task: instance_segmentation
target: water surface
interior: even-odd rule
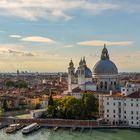
[[[140,130],[121,130],[115,129],[111,130],[103,130],[105,129],[99,130],[93,130],[92,132],[89,130],[85,130],[84,132],[78,131],[76,131],[72,132],[67,129],[68,130],[60,129],[56,131],[51,130],[53,129],[45,129],[44,128],[34,133],[27,136],[22,135],[21,131],[16,132],[18,133],[12,134],[6,134],[4,130],[5,129],[0,130],[0,140],[140,140]]]

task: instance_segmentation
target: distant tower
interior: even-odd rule
[[[80,60],[78,70],[78,83],[80,87],[84,87],[83,86],[85,83],[85,69],[86,63],[85,58],[84,58]]]
[[[17,75],[18,77],[20,73],[18,69],[17,71]]]
[[[74,82],[75,74],[75,70],[74,65],[72,59],[69,64],[68,71],[68,91],[71,92],[72,92],[72,85]]]

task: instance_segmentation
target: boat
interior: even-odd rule
[[[22,129],[22,134],[28,134],[33,132],[39,129],[40,127],[37,123],[33,123],[29,125]]]
[[[19,124],[11,124],[7,129],[6,127],[6,131],[5,129],[6,133],[13,133],[22,128],[23,128],[23,125]]]
[[[52,130],[56,131],[60,128],[58,127],[56,127]]]

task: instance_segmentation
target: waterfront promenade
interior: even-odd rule
[[[140,129],[140,125],[139,127],[127,126],[119,126],[105,125],[101,122],[104,121],[100,119],[98,120],[77,120],[61,119],[27,119],[11,118],[0,118],[0,123],[2,124],[9,125],[15,123],[19,123],[24,125],[28,125],[32,123],[37,123],[41,126],[54,127],[61,127],[78,128],[94,128],[98,129],[103,128],[113,128],[111,129],[120,128],[118,129],[127,128],[131,128]]]
[[[82,127],[86,128],[97,127],[99,126],[99,121],[97,120],[76,120],[60,119],[21,119],[17,118],[19,119],[15,118],[0,118],[0,122],[3,124],[9,125],[10,124],[14,123],[18,123],[26,125],[33,123],[37,123],[41,126],[59,127],[75,127],[84,128]]]

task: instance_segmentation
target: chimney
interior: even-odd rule
[[[110,95],[112,95],[112,90],[110,90]]]

